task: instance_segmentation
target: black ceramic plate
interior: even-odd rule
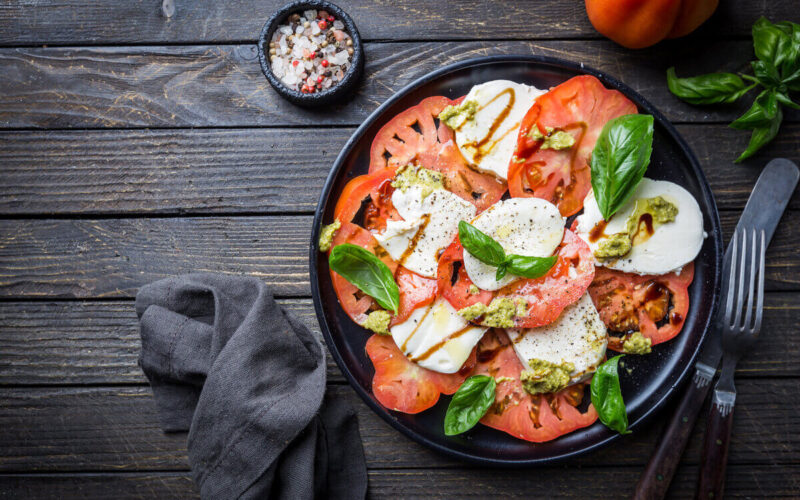
[[[543,444],[529,443],[481,425],[460,436],[448,437],[443,434],[443,419],[450,397],[443,396],[436,406],[418,415],[407,415],[387,410],[378,403],[371,391],[373,368],[363,349],[369,334],[349,319],[339,305],[331,283],[326,256],[316,250],[320,224],[332,222],[334,205],[344,185],[352,178],[367,172],[370,146],[375,133],[396,114],[429,96],[442,95],[453,98],[465,95],[473,85],[496,79],[506,79],[546,89],[577,75],[590,74],[599,78],[607,87],[618,89],[636,104],[641,112],[652,114],[656,122],[652,161],[647,173],[648,177],[673,181],[688,189],[696,198],[704,215],[704,226],[708,236],[695,263],[695,277],[690,289],[690,310],[683,331],[676,339],[656,347],[649,356],[627,356],[626,366],[632,369],[632,375],[623,374],[622,386],[632,430],[636,431],[645,419],[661,408],[688,374],[716,310],[718,296],[722,242],[717,210],[711,191],[696,159],[684,141],[664,117],[637,93],[617,80],[598,71],[565,61],[535,56],[495,56],[466,61],[443,68],[414,82],[391,98],[372,114],[353,135],[338,157],[324,187],[316,213],[311,244],[310,263],[311,285],[317,316],[328,347],[342,371],[356,391],[373,410],[391,425],[412,439],[436,450],[463,460],[492,465],[532,465],[572,457],[598,448],[615,440],[619,436],[598,423]]]

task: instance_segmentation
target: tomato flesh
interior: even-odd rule
[[[615,90],[606,89],[598,79],[588,74],[571,78],[538,97],[521,122],[516,150],[509,166],[508,184],[511,197],[536,197],[546,199],[557,205],[564,217],[575,214],[582,208],[584,199],[591,187],[589,162],[593,148],[604,125],[613,118],[624,115],[637,113],[637,107],[621,93]],[[537,127],[542,134],[546,134],[547,127],[566,132],[573,136],[575,143],[572,147],[562,150],[540,148],[542,141],[533,139],[529,135],[533,127]]]

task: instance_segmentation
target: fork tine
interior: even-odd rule
[[[753,314],[754,294],[756,275],[757,241],[755,227],[751,231],[751,247],[750,264],[748,269],[749,273],[748,293],[747,298],[746,312],[742,328],[745,329],[750,329]]]
[[[744,302],[745,271],[747,254],[747,232],[744,228],[741,232],[742,236],[741,254],[738,271],[739,276],[737,281],[735,282],[737,290],[736,309],[735,319],[732,326],[735,327],[740,327],[740,321],[742,318],[742,306]]]
[[[764,288],[765,274],[765,252],[766,248],[765,235],[763,228],[760,233],[759,267],[758,268],[759,279],[757,287],[757,302],[755,316],[755,322],[753,326],[753,332],[757,333],[760,331],[763,313]]]
[[[731,325],[731,320],[733,311],[733,307],[735,290],[735,285],[736,267],[738,248],[738,231],[735,231],[731,245],[730,273],[728,285],[728,292],[726,300],[725,317],[724,321],[726,325]]]

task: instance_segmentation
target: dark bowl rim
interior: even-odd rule
[[[262,72],[276,91],[283,96],[289,98],[294,102],[302,102],[308,104],[324,104],[350,86],[352,80],[359,78],[365,57],[361,38],[355,23],[346,11],[337,5],[324,0],[296,0],[285,5],[272,14],[262,28],[257,44],[257,51]],[[273,74],[265,52],[265,45],[280,22],[284,21],[291,14],[302,11],[309,8],[331,11],[345,24],[346,30],[353,40],[353,46],[354,52],[351,64],[344,76],[337,84],[326,90],[312,94],[307,94],[288,88]]]
[[[715,264],[712,303],[697,346],[675,382],[666,391],[659,401],[647,409],[634,421],[630,423],[629,429],[634,430],[641,427],[665,406],[686,380],[704,344],[718,308],[721,285],[722,239],[718,208],[711,189],[700,165],[690,147],[664,115],[632,88],[613,77],[586,65],[548,56],[519,54],[487,56],[469,59],[446,66],[418,78],[401,89],[369,115],[351,136],[338,155],[322,189],[313,222],[309,258],[310,281],[315,311],[326,343],[334,359],[350,385],[367,405],[386,422],[407,437],[440,453],[473,464],[510,468],[518,468],[562,462],[598,450],[620,439],[623,435],[615,433],[588,446],[557,455],[543,458],[516,460],[476,456],[453,449],[435,442],[407,427],[392,417],[391,412],[373,400],[373,396],[364,389],[350,372],[333,340],[322,306],[317,267],[318,241],[325,204],[328,196],[352,148],[372,125],[388,108],[419,87],[449,73],[470,67],[498,63],[528,63],[552,66],[594,76],[632,98],[640,108],[651,114],[676,143],[688,159],[694,174],[698,178],[702,195],[708,200],[711,211],[709,215],[712,225],[709,236],[716,242],[714,256]]]

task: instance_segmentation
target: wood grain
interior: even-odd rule
[[[621,79],[650,100],[673,122],[729,122],[749,107],[748,98],[731,106],[692,107],[668,93],[664,70],[674,64],[682,76],[717,70],[742,71],[753,57],[750,41],[724,40],[705,41],[703,53],[696,50],[697,41],[679,40],[640,51],[628,51],[610,42],[555,41],[370,43],[365,46],[367,61],[364,80],[351,102],[319,111],[296,108],[278,96],[261,73],[255,45],[151,46],[0,49],[0,67],[4,68],[4,78],[0,79],[0,127],[71,128],[216,126],[358,125],[380,104],[411,81],[447,64],[490,54],[538,54],[581,62]],[[800,112],[786,112],[784,121],[800,121]]]
[[[12,386],[18,384],[52,385],[83,384],[131,384],[144,383],[145,379],[137,364],[140,346],[138,325],[132,301],[74,302],[0,302],[0,386]],[[800,312],[800,294],[780,293],[768,293],[766,297],[763,332],[756,349],[739,363],[737,374],[741,377],[786,376],[800,377],[800,332],[796,327],[796,320]],[[316,333],[321,336],[311,299],[284,299],[279,303],[294,313]],[[344,378],[329,354],[327,358],[328,381],[343,382]]]
[[[225,2],[210,0],[193,0],[189,2],[176,2],[176,13],[170,18],[161,16],[160,2],[101,0],[86,3],[79,0],[41,0],[33,4],[21,1],[7,2],[0,11],[0,44],[74,43],[77,39],[87,43],[179,42],[256,40],[265,20],[286,1],[237,0]],[[535,7],[512,0],[500,0],[493,2],[490,15],[482,2],[427,2],[423,0],[368,1],[341,0],[337,3],[352,16],[362,36],[368,39],[484,39],[507,38],[599,37],[588,22],[583,3],[557,0],[538,0]],[[695,36],[699,39],[721,32],[727,35],[748,35],[752,23],[762,14],[773,20],[791,19],[796,13],[790,0],[772,0],[766,3],[745,3],[734,5],[722,1],[715,16]],[[108,22],[115,18],[122,22]]]
[[[19,215],[179,214],[188,213],[224,214],[241,213],[311,213],[315,208],[332,162],[355,129],[308,129],[300,133],[293,129],[277,129],[92,130],[88,131],[44,131],[0,132],[0,162],[4,167],[4,175],[0,176],[0,214]],[[678,127],[679,132],[689,143],[703,167],[720,209],[742,209],[766,158],[786,157],[800,164],[800,124],[785,124],[779,136],[757,157],[742,165],[732,163],[747,141],[748,135],[721,125],[686,124]],[[800,196],[794,196],[789,207],[800,208]]]
[[[0,459],[0,472],[33,471],[99,471],[177,470],[187,468],[184,434],[165,434],[160,430],[154,403],[148,387],[68,387],[64,388],[0,388],[0,449],[5,450]],[[731,463],[787,464],[797,462],[800,437],[794,430],[799,422],[792,397],[798,390],[798,379],[742,379],[737,381],[738,399],[730,455]],[[437,468],[464,465],[439,455],[409,440],[380,419],[363,403],[348,385],[329,385],[329,390],[336,398],[344,398],[357,408],[361,435],[369,468]],[[660,432],[660,426],[655,422],[610,447],[574,462],[581,465],[602,464],[607,466],[644,464]],[[683,462],[698,464],[704,419],[701,415],[700,424],[693,434]]]
[[[311,217],[305,216],[198,217],[79,220],[42,220],[38,219],[0,220],[0,297],[58,297],[69,298],[132,297],[138,287],[154,280],[186,272],[205,271],[254,275],[267,282],[277,296],[309,296],[308,254]],[[786,213],[767,253],[766,287],[770,290],[800,290],[800,255],[796,250],[800,242],[800,211],[791,211]],[[738,212],[722,212],[723,230],[729,235],[738,219]]]

